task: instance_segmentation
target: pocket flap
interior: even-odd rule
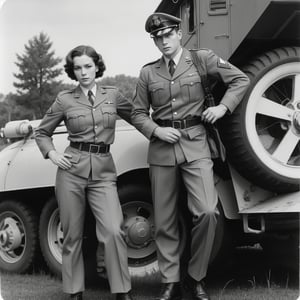
[[[67,120],[72,119],[74,119],[85,116],[84,114],[76,113],[67,113]]]
[[[192,127],[188,129],[187,134],[191,140],[195,138],[197,136],[205,135],[205,129],[201,126],[194,126],[196,127]]]
[[[116,114],[116,110],[115,106],[111,105],[104,105],[106,106],[102,106],[101,109],[102,113],[105,114],[105,113],[110,114]]]
[[[187,85],[192,86],[198,83],[198,85],[201,81],[200,77],[198,76],[195,76],[191,77],[187,77],[180,79],[180,85],[182,86]]]
[[[160,89],[164,89],[164,82],[158,82],[150,84],[149,85],[149,90],[150,92],[154,92]]]

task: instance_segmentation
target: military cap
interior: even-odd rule
[[[181,22],[181,19],[169,14],[156,12],[150,15],[146,21],[145,26],[146,31],[150,33],[151,37],[154,37],[161,36],[171,31],[173,28],[178,27]]]

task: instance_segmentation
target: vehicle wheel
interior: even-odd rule
[[[265,189],[281,193],[299,190],[300,178],[300,86],[300,47],[285,47],[272,50],[258,57],[242,70],[249,76],[251,83],[243,101],[234,112],[226,124],[223,135],[229,159],[242,176]]]
[[[37,219],[34,213],[26,206],[20,202],[9,200],[10,201],[5,201],[0,204],[0,269],[6,272],[23,273],[29,271],[32,267],[37,250]]]
[[[54,195],[45,205],[42,211],[40,218],[39,227],[39,231],[40,247],[44,258],[51,272],[61,278],[62,253],[63,233],[61,225],[58,206]]]
[[[119,188],[119,195],[124,217],[124,225],[125,237],[128,248],[128,256],[129,268],[131,276],[142,277],[154,273],[158,271],[158,267],[156,249],[154,238],[154,233],[155,229],[154,224],[154,216],[151,195],[150,186],[142,185],[127,185]],[[182,215],[179,216],[180,244],[180,253],[182,254],[185,248],[187,235],[185,221]]]

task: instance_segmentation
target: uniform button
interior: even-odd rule
[[[99,127],[97,126],[93,127],[96,129]]]
[[[96,138],[95,136],[95,140],[98,140],[97,136]]]
[[[195,83],[192,82],[189,84],[193,85]]]
[[[174,81],[171,81],[171,84],[174,84]]]
[[[171,100],[174,102],[177,100],[174,98]]]
[[[97,109],[93,108],[93,112],[94,111]]]
[[[174,115],[177,115],[177,112],[174,112]]]

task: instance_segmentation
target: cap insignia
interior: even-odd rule
[[[161,22],[161,19],[157,16],[153,16],[152,20],[152,24],[157,27],[160,26]]]

